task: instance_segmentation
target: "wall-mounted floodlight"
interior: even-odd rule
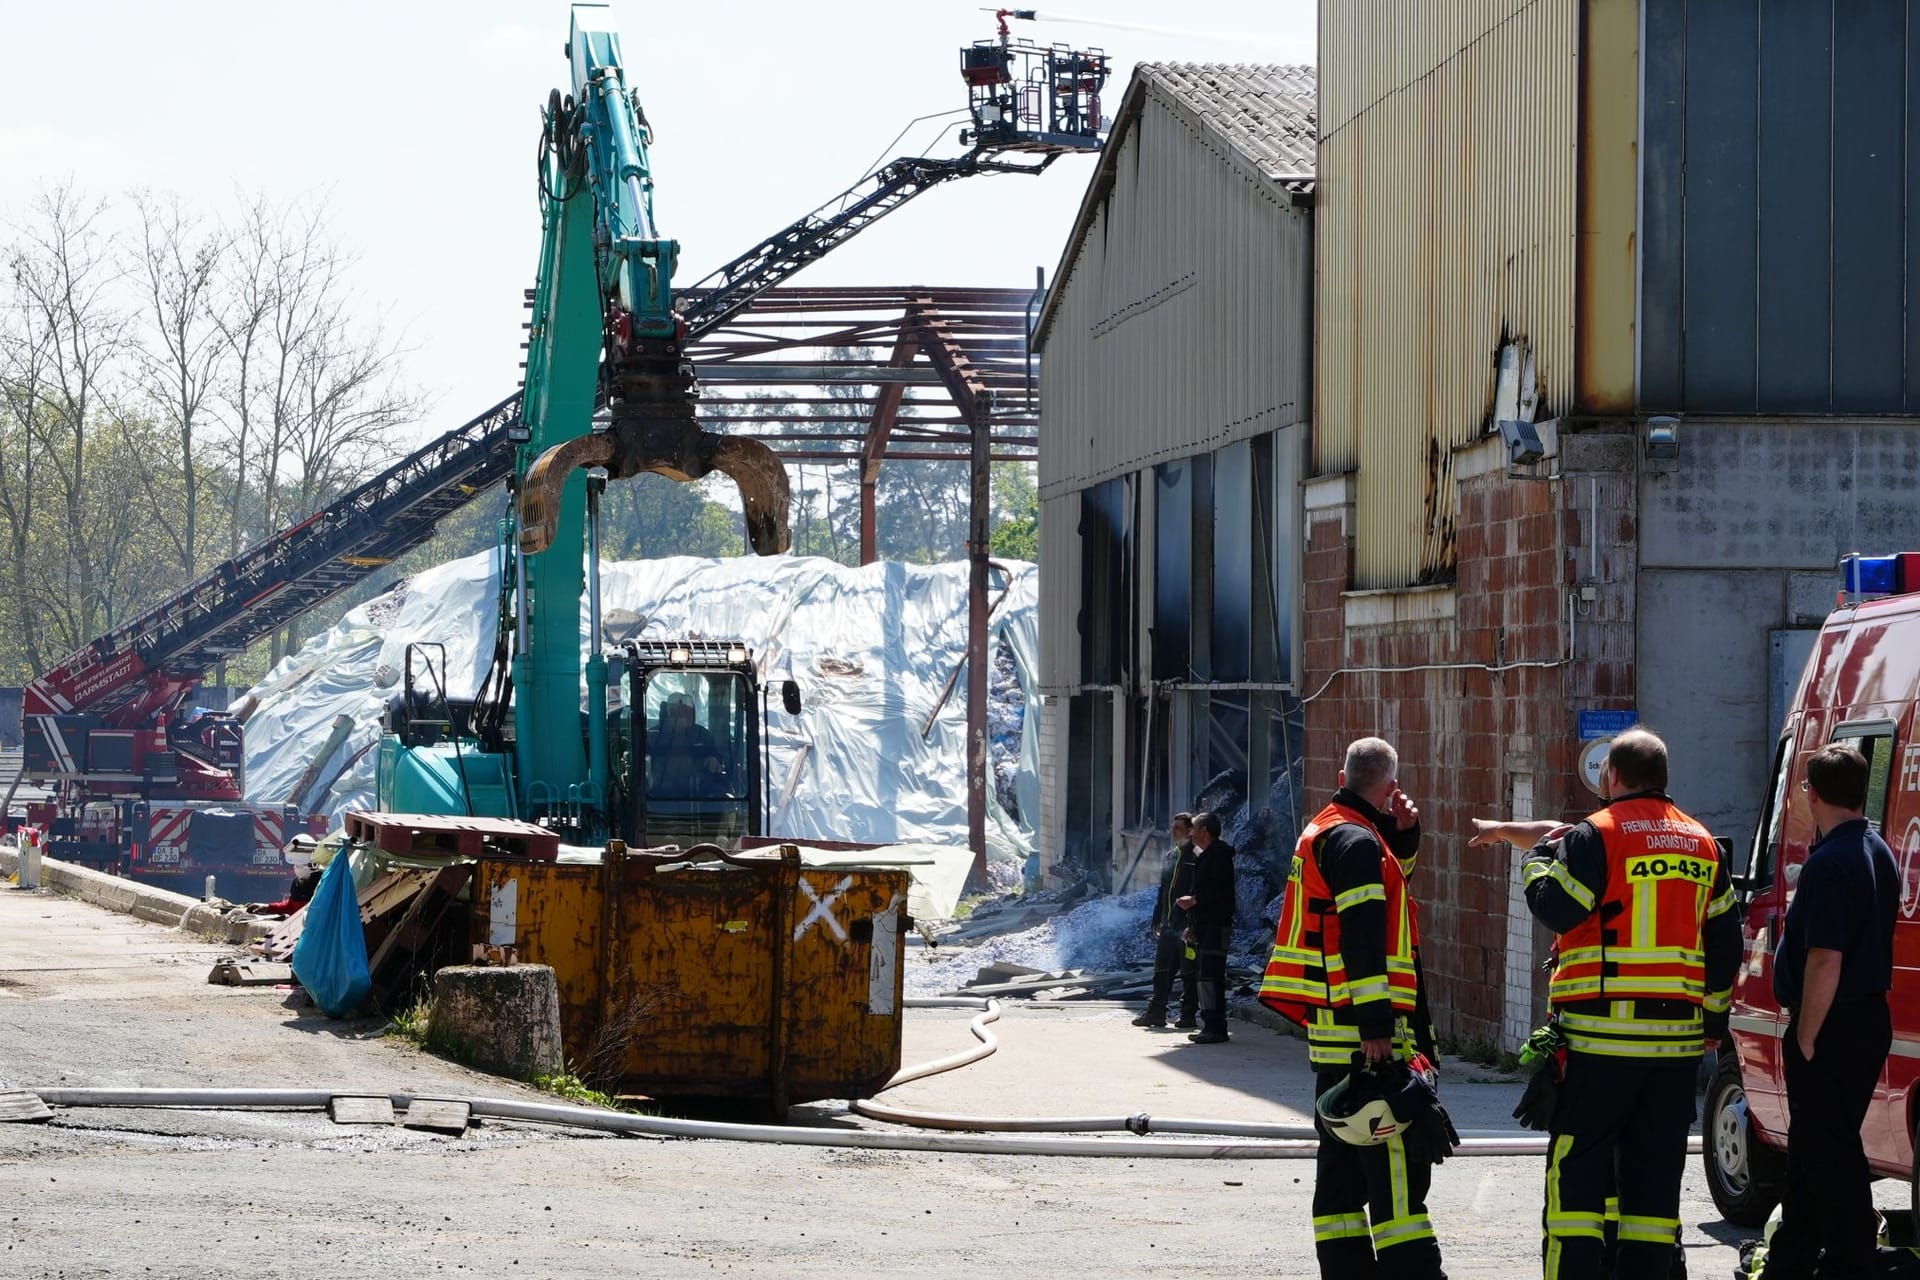
[[[1528,466],[1539,462],[1544,456],[1544,449],[1540,436],[1532,423],[1518,420],[1500,420],[1497,424],[1502,440],[1506,447],[1510,466]]]
[[[1679,419],[1674,417],[1655,416],[1648,419],[1644,447],[1645,457],[1650,461],[1676,461],[1680,453],[1678,437]]]

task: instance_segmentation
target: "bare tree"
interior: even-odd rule
[[[107,377],[121,353],[125,325],[112,297],[120,276],[103,225],[104,203],[87,199],[68,185],[43,191],[8,258],[17,298],[45,360],[42,388],[26,418],[30,439],[41,449],[42,470],[58,504],[65,552],[68,605],[82,638],[94,636],[102,608],[101,547],[89,525],[88,461],[95,439],[95,418],[104,408]]]
[[[419,403],[399,382],[400,349],[378,324],[363,320],[347,278],[352,259],[324,234],[324,208],[306,203],[283,209],[256,199],[233,228],[220,325],[228,362],[222,397],[230,478],[231,548],[274,531],[302,519],[391,459],[398,427],[418,415]],[[290,627],[272,645],[273,660],[292,647],[297,635]]]
[[[157,409],[173,440],[179,493],[162,495],[148,471],[141,475],[154,523],[169,536],[178,566],[191,578],[201,564],[201,490],[210,402],[223,362],[230,352],[220,323],[218,266],[224,249],[223,236],[183,207],[179,197],[142,191],[132,197],[140,222],[140,245],[133,273],[139,284],[141,320],[132,349],[144,398]]]
[[[48,383],[53,339],[23,290],[22,275],[10,251],[7,256],[8,290],[4,312],[0,312],[0,406],[6,417],[0,424],[0,515],[6,522],[6,551],[10,622],[25,659],[27,676],[42,669],[40,613],[28,606],[39,475],[36,421]]]

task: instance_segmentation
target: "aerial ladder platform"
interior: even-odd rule
[[[241,721],[227,712],[192,712],[188,702],[205,674],[428,540],[443,518],[510,476],[527,434],[518,390],[306,517],[213,569],[175,594],[68,655],[23,687],[23,763],[18,779],[48,787],[52,799],[29,806],[28,821],[45,829],[48,856],[154,878],[168,874],[192,879],[192,828],[253,823],[252,867],[281,876],[281,845],[308,822],[294,804],[246,805]],[[922,193],[954,179],[987,173],[1040,173],[1062,154],[1097,151],[1105,128],[1098,101],[1108,68],[1105,54],[1035,46],[1009,39],[1002,13],[1000,37],[962,50],[962,72],[968,86],[971,151],[949,158],[899,156],[673,296],[684,325],[680,348],[728,322],[757,298]],[[222,841],[230,849],[246,841],[232,833]]]

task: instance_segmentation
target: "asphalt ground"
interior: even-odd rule
[[[65,1110],[50,1125],[0,1124],[0,1276],[638,1276],[710,1271],[763,1275],[1312,1276],[1311,1162],[1168,1160],[931,1154],[605,1136],[489,1121],[456,1138],[397,1128],[337,1127],[319,1113]],[[0,1085],[278,1086],[455,1096],[551,1097],[425,1054],[368,1022],[338,1022],[289,1006],[287,990],[208,986],[208,968],[232,950],[65,899],[0,889]],[[988,1060],[889,1092],[888,1104],[973,1115],[1136,1114],[1299,1121],[1312,1092],[1301,1041],[1238,1021],[1230,1045],[1194,1046],[1181,1033],[1132,1028],[1130,1007],[1012,1003],[994,1030],[1003,1047]],[[1541,1159],[1456,1157],[1437,1170],[1430,1203],[1453,1280],[1538,1274]],[[1689,1162],[1682,1212],[1691,1275],[1729,1276],[1743,1232],[1718,1221],[1696,1157]],[[1505,1127],[1519,1086],[1469,1065],[1446,1064],[1442,1093],[1460,1128]],[[965,1011],[915,1010],[906,1015],[905,1062],[941,1057],[971,1043]],[[831,1105],[795,1109],[796,1124],[866,1125]],[[1905,1187],[1882,1184],[1884,1204],[1905,1204]]]

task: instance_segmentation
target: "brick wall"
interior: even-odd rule
[[[1533,956],[1511,956],[1526,928],[1508,929],[1512,860],[1505,850],[1468,849],[1469,818],[1507,814],[1519,779],[1530,792],[1534,816],[1583,815],[1594,803],[1577,778],[1576,710],[1632,704],[1633,475],[1594,471],[1552,481],[1509,479],[1503,466],[1467,466],[1458,458],[1457,581],[1450,587],[1350,594],[1353,522],[1325,477],[1310,495],[1304,589],[1305,688],[1325,691],[1306,705],[1306,766],[1310,801],[1331,794],[1347,741],[1373,733],[1388,739],[1401,754],[1401,785],[1421,808],[1426,838],[1413,890],[1422,904],[1423,965],[1441,1033],[1506,1042],[1515,1019],[1501,1017],[1517,974],[1534,971],[1536,1010],[1543,991]],[[1353,668],[1400,668],[1478,663],[1467,670],[1360,672]],[[1609,457],[1574,449],[1586,465],[1605,466]],[[1574,621],[1574,660],[1565,663],[1569,615]],[[1597,526],[1600,546],[1596,576],[1589,541]],[[1534,929],[1535,952],[1543,955],[1547,939]],[[1580,597],[1588,579],[1594,579],[1591,602]]]

